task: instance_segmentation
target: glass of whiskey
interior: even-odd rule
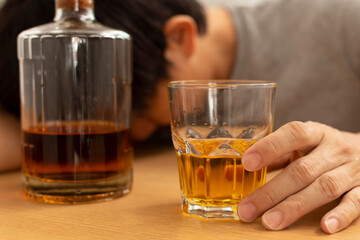
[[[243,153],[254,143],[272,132],[273,126],[276,83],[263,81],[225,80],[195,80],[193,81],[173,81],[168,85],[170,108],[172,138],[177,157],[182,204],[182,209],[184,213],[208,219],[238,219],[236,208],[240,200],[264,184],[266,173],[266,168],[253,172],[246,171],[243,167],[241,161]]]

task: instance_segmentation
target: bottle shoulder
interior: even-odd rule
[[[107,38],[116,39],[131,40],[131,36],[127,33],[123,31],[107,27],[97,22],[85,22],[69,21],[64,22],[54,22],[34,27],[26,30],[22,32],[18,35],[18,40],[32,38],[53,37],[70,37]]]

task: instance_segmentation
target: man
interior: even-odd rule
[[[279,230],[285,228],[307,213],[320,206],[343,196],[339,205],[324,216],[320,226],[326,233],[334,233],[345,228],[360,215],[360,163],[360,135],[355,132],[360,132],[360,73],[360,45],[357,41],[360,37],[360,2],[356,0],[284,0],[242,1],[236,6],[203,9],[193,0],[134,0],[124,1],[102,0],[95,3],[96,18],[106,25],[122,29],[131,34],[134,40],[134,107],[132,125],[134,140],[145,140],[160,126],[169,124],[166,89],[167,83],[171,80],[204,79],[226,79],[231,78],[273,80],[279,83],[277,102],[276,127],[282,126],[276,131],[252,146],[243,156],[243,165],[250,171],[267,166],[290,164],[274,179],[240,202],[238,209],[239,217],[247,223],[262,215],[262,224],[269,230]],[[28,8],[48,10],[48,0],[30,1],[9,0],[0,16],[0,46],[14,43],[8,39],[4,40],[4,33],[14,32],[50,20],[44,17],[33,19],[28,16],[39,16]],[[18,98],[17,92],[1,100],[5,112],[19,113],[14,104]],[[13,75],[0,75],[11,87],[19,80]],[[4,59],[0,67],[0,71],[6,72],[15,65]],[[1,126],[4,130],[12,120],[7,120]],[[322,122],[328,125],[311,122],[293,122],[294,120]],[[18,140],[14,137],[13,146],[18,146]],[[30,19],[24,23],[18,16]],[[16,17],[11,18],[11,12],[17,12]],[[14,56],[13,51],[5,56]],[[20,131],[15,127],[11,132]],[[16,153],[12,158],[18,160]]]

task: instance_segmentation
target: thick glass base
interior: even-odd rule
[[[237,204],[233,205],[219,206],[214,206],[200,205],[202,204],[188,202],[187,200],[183,199],[182,204],[182,209],[185,214],[187,214],[198,217],[206,219],[220,219],[227,220],[225,219],[232,220],[239,220],[239,218],[237,214]]]
[[[41,179],[30,176],[23,175],[24,196],[28,199],[43,203],[60,204],[73,204],[97,202],[107,201],[112,200],[127,194],[131,191],[132,181],[132,173],[128,173],[127,175],[119,175],[104,179],[88,181],[70,182],[50,181],[46,179]]]

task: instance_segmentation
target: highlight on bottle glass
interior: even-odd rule
[[[102,26],[94,20],[94,0],[55,0],[56,12],[54,22],[24,31],[18,36],[18,56],[20,64],[22,146],[22,166],[24,193],[26,197],[40,202],[64,204],[110,200],[129,193],[132,185],[132,167],[133,151],[130,140],[131,78],[131,39],[127,33]]]
[[[168,86],[171,117],[171,124],[172,138],[177,157],[182,204],[182,209],[184,213],[208,219],[238,219],[236,211],[237,205],[240,200],[264,184],[266,173],[266,168],[253,172],[244,171],[241,160],[243,154],[251,145],[272,132],[274,115],[274,104],[276,88],[276,83],[263,81],[225,80],[194,80],[190,81],[172,81]]]

